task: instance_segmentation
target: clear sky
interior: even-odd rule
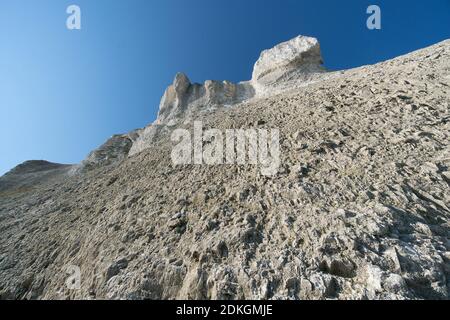
[[[344,69],[385,60],[450,38],[450,0],[369,0],[307,0],[69,0],[0,0],[0,175],[25,160],[40,159],[63,163],[77,163],[113,134],[126,132],[147,125],[155,119],[160,98],[178,70],[184,72],[196,83],[209,79],[238,81],[250,79],[253,65],[262,50],[300,34],[317,37],[321,43],[325,64],[330,69]],[[382,30],[371,31],[366,28],[366,8],[372,4],[380,5],[382,12]],[[82,30],[68,30],[66,26],[66,8],[73,3],[81,8]]]

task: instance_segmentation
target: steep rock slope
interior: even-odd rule
[[[234,128],[276,128],[280,130],[281,168],[275,176],[264,176],[255,165],[194,165],[174,166],[171,161],[172,142],[169,131],[154,129],[154,140],[139,152],[110,167],[99,166],[81,174],[46,184],[33,190],[0,195],[0,298],[44,298],[211,299],[428,299],[448,299],[450,283],[450,40],[380,64],[325,75],[305,85],[293,86],[277,94],[255,97],[229,108],[219,108],[191,120],[202,120],[205,128],[229,129]],[[71,291],[66,285],[69,265],[81,268],[81,288]],[[172,127],[192,128],[190,123],[178,123]]]

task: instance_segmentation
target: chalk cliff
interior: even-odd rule
[[[311,38],[299,37],[261,53],[250,81],[236,84],[209,81],[194,85],[184,74],[178,74],[163,96],[157,121],[145,128],[128,134],[114,136],[75,167],[39,161],[26,162],[0,178],[0,299],[438,299],[449,300],[450,283],[450,40],[382,63],[338,72],[324,72],[318,41]],[[171,132],[176,129],[191,129],[191,120],[201,119],[205,128],[214,128],[222,132],[231,128],[279,130],[280,167],[274,175],[264,176],[255,164],[199,165],[177,165],[172,162]],[[78,290],[67,285],[70,268],[79,268],[81,280]]]

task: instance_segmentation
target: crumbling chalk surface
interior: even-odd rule
[[[116,154],[121,150],[108,144],[92,157],[98,164],[79,174],[51,173],[51,179],[26,181],[30,166],[16,168],[13,178],[0,177],[0,184],[9,188],[0,188],[0,298],[25,299],[313,299],[448,299],[450,283],[450,225],[450,40],[380,64],[320,76],[306,85],[294,86],[227,107],[221,107],[192,117],[202,120],[205,128],[278,128],[280,132],[281,166],[277,175],[263,177],[257,165],[172,166],[170,133],[174,128],[191,126],[189,122],[175,123],[171,126],[155,125],[150,142],[133,155],[106,163],[98,160],[111,149]],[[70,290],[66,284],[70,265],[79,267],[81,272],[81,290]],[[52,170],[67,169],[36,163],[31,166]],[[170,103],[162,112],[164,116],[176,113]],[[184,80],[183,91],[191,84]],[[29,182],[24,189],[20,180]]]

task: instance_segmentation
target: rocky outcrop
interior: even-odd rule
[[[101,166],[105,166],[117,163],[150,147],[161,134],[169,132],[172,126],[181,123],[186,123],[216,109],[235,105],[304,85],[318,78],[324,71],[319,42],[315,38],[299,36],[270,49],[264,50],[255,64],[251,80],[238,83],[223,81],[206,80],[204,84],[191,83],[187,75],[180,73],[176,74],[173,82],[166,90],[161,100],[157,119],[144,129],[135,130],[127,134],[113,136],[98,148],[92,151],[80,164],[73,167],[69,172],[75,174]]]
[[[179,122],[189,121],[193,116],[197,116],[203,112],[212,110],[218,107],[228,106],[237,104],[254,96],[254,92],[250,84],[244,83],[235,84],[228,81],[216,81],[208,80],[203,85],[199,84],[192,84],[186,75],[182,73],[178,73],[175,77],[173,84],[167,88],[161,100],[158,116],[155,124],[173,125]]]
[[[263,176],[257,165],[174,165],[171,160],[170,129],[175,128],[191,129],[190,124],[154,125],[144,130],[152,138],[142,144],[142,151],[110,167],[94,166],[78,175],[60,178],[32,189],[0,194],[0,299],[421,299],[449,299],[450,277],[450,145],[450,40],[386,62],[332,74],[291,90],[246,103],[242,107],[218,108],[203,117],[204,126],[222,131],[232,128],[278,128],[280,132],[280,169],[274,176]],[[91,158],[100,163],[112,153],[125,154],[129,144],[123,136],[110,142],[121,147],[107,148]],[[12,174],[30,174],[59,168],[43,163],[33,163],[17,169]],[[71,284],[74,267],[80,271],[80,287],[74,289]],[[280,71],[276,68],[262,77],[292,71]],[[186,81],[183,91],[190,86]]]
[[[255,65],[253,70],[251,83],[259,95],[268,93],[268,91],[278,88],[289,88],[309,81],[319,74],[325,71],[321,54],[320,45],[317,39],[311,37],[299,36],[291,40],[277,45],[274,48],[263,51]]]
[[[129,152],[129,156],[132,156],[143,151],[153,144],[162,136],[167,133],[171,130],[170,126],[162,124],[150,124],[141,131],[138,137],[134,143],[133,143]]]
[[[293,39],[278,45],[271,49],[263,51],[255,64],[251,81],[242,82],[237,84],[226,81],[221,82],[209,80],[202,85],[198,84],[192,84],[187,76],[181,72],[176,75],[172,85],[167,88],[161,100],[158,117],[155,124],[172,125],[180,121],[185,122],[191,120],[193,116],[198,116],[204,111],[210,111],[216,108],[235,105],[277,88],[284,88],[293,87],[299,83],[308,81],[315,74],[322,73],[326,70],[322,67],[323,63],[318,39],[303,36],[299,36]]]
[[[65,175],[75,166],[48,162],[43,160],[30,160],[32,161],[27,161],[17,166],[0,178],[0,196],[2,192],[12,192],[31,189],[36,185],[45,183]]]
[[[160,135],[164,132],[169,132],[174,125],[181,123],[186,123],[218,108],[235,105],[252,98],[254,95],[253,87],[248,83],[242,83],[236,84],[226,81],[215,81],[209,80],[202,84],[191,83],[188,77],[182,73],[178,73],[175,77],[173,84],[167,88],[161,100],[157,120],[152,124],[143,129],[136,141],[131,148],[130,155],[136,154],[151,146]]]
[[[129,152],[133,144],[138,138],[141,131],[142,130],[138,129],[127,134],[119,135],[114,135],[98,148],[92,151],[84,161],[78,166],[74,172],[80,172],[85,170],[89,170],[101,166],[107,166],[121,161],[125,159],[129,154]]]

